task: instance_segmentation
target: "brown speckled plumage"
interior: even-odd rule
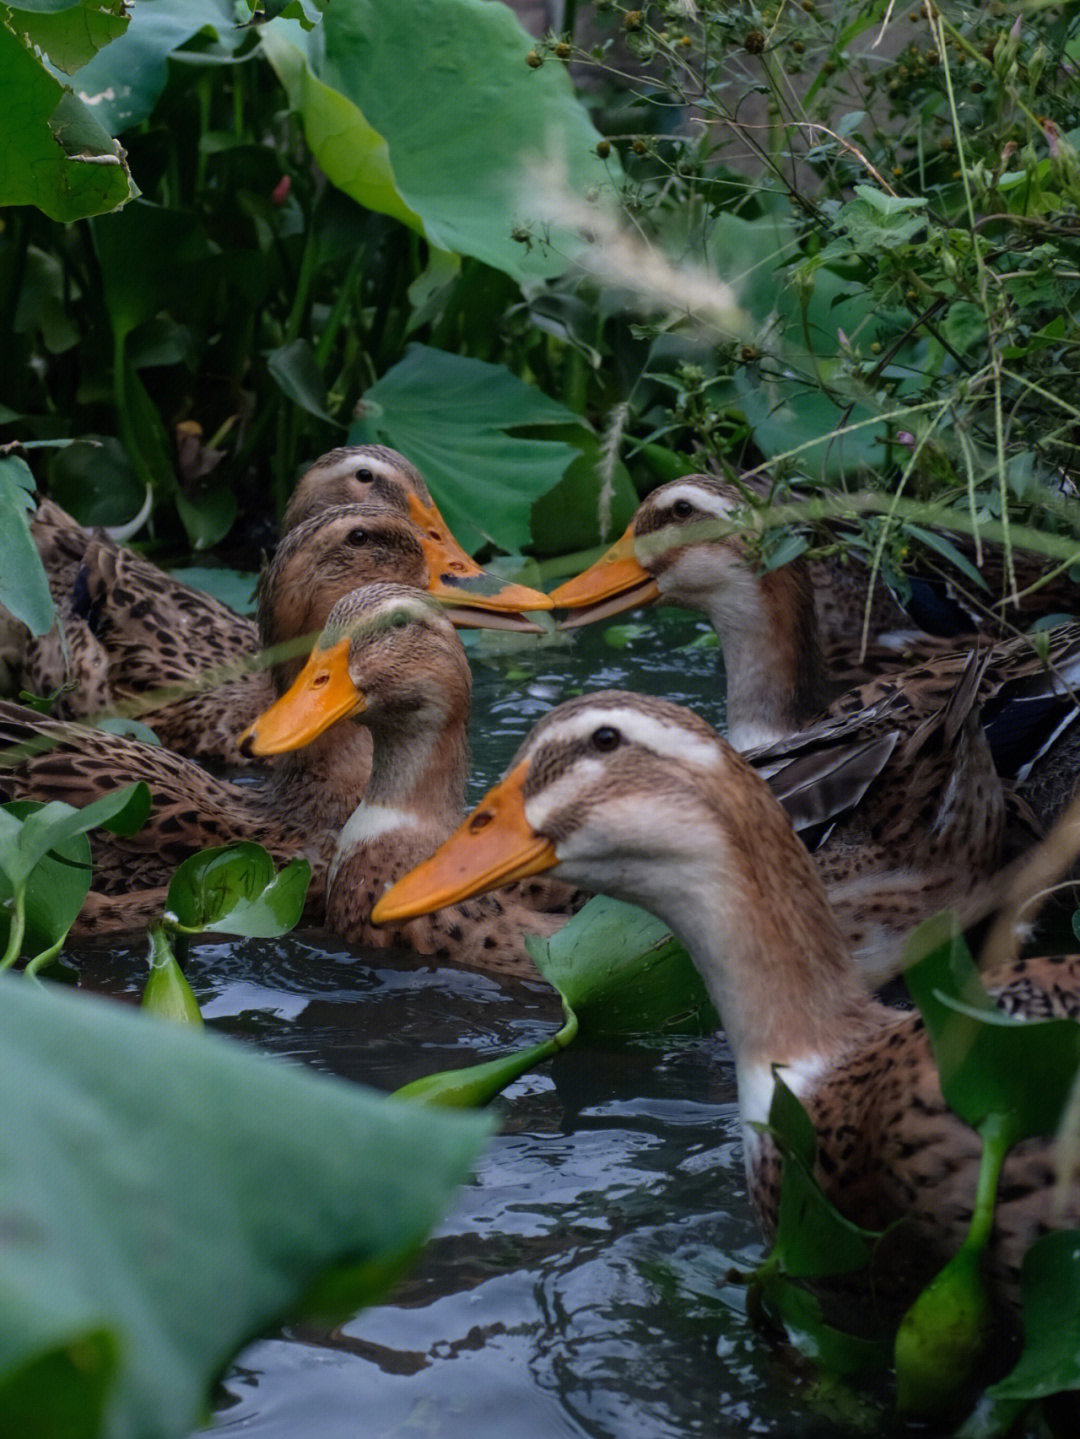
[[[66,666],[56,633],[28,641],[22,674],[25,688],[51,694],[62,680],[69,688],[57,707],[61,717],[82,718],[97,712],[96,700],[105,692],[107,706],[137,710],[167,747],[198,758],[247,763],[236,747],[236,734],[273,699],[265,676],[242,674],[244,663],[259,651],[259,626],[206,594],[185,585],[134,552],[117,545],[104,531],[84,529],[51,500],[42,500],[30,526],[46,568],[62,625],[74,631],[72,663]],[[285,532],[337,504],[368,503],[409,515],[410,494],[430,504],[430,496],[420,474],[400,454],[381,445],[338,448],[319,459],[301,476],[286,513]],[[307,632],[286,617],[276,633],[280,640]],[[177,689],[177,697],[145,709],[145,696]],[[87,661],[103,653],[107,660],[106,685]],[[92,652],[79,643],[78,632],[84,625],[101,650]],[[318,631],[330,604],[308,628]]]
[[[0,731],[0,796],[60,800],[81,805],[118,786],[143,777],[150,784],[156,803],[145,829],[128,841],[106,834],[95,835],[95,894],[115,897],[112,905],[90,904],[75,931],[132,926],[142,912],[136,892],[166,886],[177,863],[195,850],[241,838],[257,838],[279,858],[305,852],[314,864],[308,917],[321,918],[325,874],[341,828],[364,791],[370,769],[371,735],[362,725],[340,725],[300,752],[277,758],[260,784],[235,785],[216,780],[191,761],[171,751],[83,728],[52,724],[16,707],[7,707],[5,728]],[[260,611],[266,645],[319,632],[336,598],[360,584],[389,577],[406,586],[424,586],[429,579],[428,561],[411,519],[375,504],[337,506],[299,524],[283,544],[262,581]],[[236,682],[233,744],[246,723],[275,699],[270,675],[262,672]],[[24,743],[32,731],[61,742],[33,759],[4,764],[3,749]],[[274,669],[284,686],[303,660],[293,657]],[[128,916],[121,898],[132,895]]]

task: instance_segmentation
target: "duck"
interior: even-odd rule
[[[551,935],[585,898],[563,886],[540,880],[437,911],[399,926],[374,926],[370,912],[382,889],[435,849],[452,831],[463,814],[469,763],[468,728],[473,680],[465,651],[444,609],[419,590],[392,583],[366,585],[337,601],[303,669],[286,692],[244,731],[240,743],[262,757],[300,751],[330,731],[364,726],[372,739],[371,774],[362,798],[343,826],[327,876],[326,927],[349,942],[369,948],[404,947],[437,959],[498,974],[536,974],[523,935]]]
[[[764,1235],[776,1234],[781,1159],[766,1125],[778,1070],[806,1110],[817,1132],[816,1178],[835,1206],[854,1224],[879,1230],[903,1219],[888,1248],[892,1282],[905,1304],[959,1247],[970,1219],[980,1152],[979,1137],[946,1107],[922,1017],[887,1005],[866,991],[832,910],[820,874],[767,785],[743,756],[693,712],[665,700],[613,690],[577,697],[548,712],[530,733],[504,776],[442,847],[378,899],[372,920],[390,924],[541,873],[646,907],[670,926],[686,947],[717,1009],[734,1060],[749,1194]],[[1080,1221],[1080,1190],[1071,1181],[1062,1213],[1054,1208],[1055,1150],[1050,1141],[1030,1140],[1013,1148],[1004,1166],[989,1253],[989,1277],[997,1294],[1014,1303],[1023,1254],[1044,1229]],[[1080,956],[1066,956],[1007,965],[986,979],[1003,1009],[1046,1017],[1080,1018]]]
[[[730,741],[742,750],[794,735],[819,719],[838,696],[885,670],[897,670],[938,653],[954,653],[960,646],[954,640],[917,633],[886,589],[876,593],[871,627],[875,642],[860,668],[852,660],[852,639],[862,631],[838,596],[865,598],[865,589],[847,568],[835,586],[815,582],[824,569],[801,556],[769,570],[755,552],[760,498],[731,481],[696,473],[662,485],[644,499],[621,538],[588,569],[550,592],[554,606],[571,611],[560,624],[569,629],[635,606],[660,601],[704,612],[721,641],[727,685],[727,724]],[[844,636],[825,641],[822,626],[835,630],[843,614]]]
[[[747,500],[734,484],[698,474],[662,486],[645,500],[621,540],[586,572],[551,592],[554,605],[574,609],[570,623],[642,602],[668,601],[704,611],[720,637],[727,685],[727,736],[769,779],[814,855],[861,971],[873,987],[885,984],[898,973],[904,938],[912,926],[943,907],[954,907],[968,920],[986,907],[1001,864],[1017,855],[1042,832],[1036,818],[999,775],[988,738],[979,723],[979,704],[987,694],[986,662],[971,653],[943,652],[934,660],[844,690],[832,683],[822,647],[809,568],[801,559],[766,572],[755,560],[746,522]]]
[[[139,714],[166,747],[199,759],[238,765],[249,763],[236,747],[236,734],[270,700],[264,695],[244,714],[236,711],[248,689],[245,672],[259,647],[259,624],[168,574],[137,553],[114,542],[105,531],[84,529],[51,499],[43,499],[30,523],[58,608],[59,623],[47,636],[26,640],[22,685],[36,694],[59,692],[56,711],[61,718],[87,718],[109,707]],[[285,536],[327,508],[347,503],[379,503],[409,517],[426,543],[436,548],[447,583],[484,584],[488,578],[458,545],[440,514],[419,471],[401,453],[379,444],[338,447],[319,458],[300,476],[282,519]],[[521,589],[523,609],[549,608],[546,597]],[[110,704],[97,708],[105,682]],[[107,660],[103,682],[99,661]]]
[[[161,892],[179,863],[200,848],[256,836],[279,862],[302,853],[314,867],[307,915],[317,922],[324,909],[325,878],[339,832],[364,790],[370,770],[370,738],[366,729],[348,724],[270,765],[262,783],[234,783],[212,776],[195,761],[163,747],[67,721],[52,720],[12,703],[0,708],[0,799],[54,799],[80,806],[121,785],[145,779],[154,799],[150,819],[139,833],[127,838],[101,833],[94,838],[94,886],[91,899],[76,925],[76,934],[135,928],[160,912]],[[518,611],[519,601],[533,593],[485,579],[477,588],[446,581],[440,547],[403,515],[373,502],[335,506],[293,527],[267,569],[260,589],[259,620],[271,670],[233,681],[228,689],[236,710],[238,731],[290,684],[337,598],[366,582],[387,577],[447,600],[447,615],[454,623],[535,628]]]

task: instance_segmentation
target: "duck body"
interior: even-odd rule
[[[178,580],[100,531],[84,529],[52,501],[42,500],[30,524],[59,611],[59,625],[47,637],[27,641],[23,685],[38,693],[53,693],[58,678],[68,687],[58,703],[62,718],[83,718],[99,712],[102,693],[101,661],[104,656],[104,688],[112,705],[140,714],[167,747],[199,759],[247,764],[236,745],[236,734],[274,699],[264,676],[251,673],[260,644],[260,624]],[[423,541],[438,548],[445,576],[467,582],[483,574],[454,541],[417,470],[397,451],[377,445],[339,448],[320,458],[302,474],[287,508],[282,531],[286,536],[334,506],[360,503],[393,510],[413,523]],[[289,599],[317,586],[318,570],[313,562],[280,593],[286,614]],[[521,591],[524,606],[547,605],[543,597]],[[295,619],[282,626],[279,615],[278,632],[305,633]],[[310,628],[317,632],[330,605]],[[68,630],[76,635],[74,644],[64,642]],[[92,650],[82,630],[97,644]]]
[[[687,946],[721,1018],[735,1063],[751,1199],[766,1235],[776,1228],[780,1161],[773,1140],[755,1127],[768,1120],[776,1065],[807,1110],[818,1134],[816,1177],[839,1211],[858,1225],[878,1228],[903,1221],[888,1245],[896,1295],[902,1303],[959,1247],[972,1213],[979,1147],[975,1134],[945,1106],[922,1021],[871,999],[859,978],[815,867],[771,793],[750,765],[695,715],[665,702],[612,691],[571,701],[548,714],[527,739],[510,770],[446,844],[380,900],[373,918],[391,922],[515,877],[543,872],[644,906],[664,920]],[[1063,1215],[1053,1210],[1054,1152],[1050,1139],[1017,1145],[1006,1161],[989,1260],[991,1279],[1003,1298],[1014,1300],[1022,1252],[1045,1229],[1077,1223],[1080,1195],[1072,1184]],[[990,978],[1003,1008],[1038,1016],[1080,1014],[1080,957],[1023,962]]]
[[[6,730],[0,729],[0,796],[84,804],[123,784],[145,779],[154,798],[150,819],[139,834],[128,839],[108,834],[95,835],[94,896],[74,932],[132,927],[141,923],[180,861],[199,849],[241,838],[258,837],[278,860],[301,852],[314,866],[307,917],[315,922],[324,916],[325,877],[340,831],[365,789],[371,769],[371,743],[368,729],[351,724],[275,761],[258,783],[238,785],[214,779],[186,756],[80,726],[44,720],[33,712],[9,706]],[[301,667],[304,654],[339,596],[381,576],[393,576],[401,585],[448,598],[452,617],[477,624],[517,622],[517,601],[531,592],[486,581],[479,592],[444,583],[441,546],[418,532],[411,519],[375,503],[335,506],[297,525],[284,540],[263,579],[260,597],[261,637],[277,658],[271,672],[250,676],[236,709],[239,718],[271,703]]]
[[[463,647],[444,615],[421,594],[390,583],[361,588],[335,604],[321,638],[289,691],[248,729],[243,742],[261,753],[298,752],[342,726],[371,731],[372,769],[363,798],[343,824],[329,873],[326,912],[327,927],[352,943],[379,948],[394,945],[489,971],[534,973],[522,935],[552,933],[581,900],[562,886],[540,879],[526,890],[489,895],[393,926],[373,926],[370,911],[385,888],[435,849],[461,819],[468,768],[468,726],[472,677]]]

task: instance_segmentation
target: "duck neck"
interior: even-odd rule
[[[806,567],[798,561],[765,574],[756,574],[747,566],[723,592],[709,595],[708,615],[720,638],[727,681],[727,723],[730,741],[740,750],[775,741],[803,729],[822,715],[826,706],[825,672],[811,583]]]
[[[269,784],[276,812],[286,814],[300,826],[334,831],[342,826],[364,795],[371,763],[371,737],[363,727],[349,720],[339,722],[302,749],[275,757],[270,770]]]
[[[409,815],[414,825],[436,826],[448,833],[460,820],[464,804],[469,761],[466,713],[444,708],[435,697],[423,710],[390,711],[373,718],[370,724],[373,743],[372,767],[363,806],[375,806]]]
[[[746,797],[735,807],[716,794],[717,821],[707,831],[673,817],[678,829],[691,832],[694,848],[682,873],[658,873],[659,884],[648,896],[648,906],[669,923],[689,950],[717,1009],[734,1056],[740,1084],[740,1103],[746,1120],[766,1118],[771,1090],[771,1065],[783,1065],[809,1080],[825,1072],[854,1045],[877,1029],[887,1012],[867,994],[833,915],[815,865],[772,796],[758,778],[747,773]],[[737,756],[730,760],[747,770]]]

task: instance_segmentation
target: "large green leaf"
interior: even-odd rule
[[[1025,1255],[1021,1277],[1025,1346],[1016,1367],[987,1393],[994,1399],[1040,1398],[1063,1391],[1080,1389],[1080,1231],[1073,1229],[1048,1234],[1039,1239]]]
[[[169,56],[199,32],[212,34],[217,42],[220,58],[228,58],[248,37],[251,31],[240,27],[231,0],[141,0],[134,8],[126,33],[102,50],[78,72],[75,83],[78,94],[93,107],[100,124],[115,136],[148,118],[167,81]]]
[[[306,34],[295,22],[282,19],[262,28],[262,44],[302,118],[314,156],[331,181],[362,204],[408,223],[441,250],[475,256],[518,279],[562,274],[570,260],[563,245],[547,246],[530,193],[541,183],[529,177],[529,165],[544,161],[560,171],[567,188],[576,196],[609,181],[611,161],[596,157],[597,135],[562,66],[555,61],[533,70],[525,62],[533,42],[507,5],[474,0],[335,0],[318,28]],[[534,239],[514,238],[535,224]]]
[[[710,1033],[719,1023],[700,978],[687,953],[658,919],[635,907],[606,896],[597,896],[549,939],[529,937],[526,944],[541,973],[559,990],[578,1018],[583,1032],[609,1035],[651,1032]]]
[[[1000,1012],[983,989],[966,946],[951,915],[944,914],[923,922],[909,937],[906,954],[923,958],[905,969],[905,981],[924,1018],[947,1103],[967,1123],[978,1129],[992,1113],[1007,1117],[1010,1144],[1030,1136],[1054,1134],[1072,1088],[1080,1061],[1080,1026],[1071,1020],[1019,1020]]]
[[[0,457],[0,543],[3,553],[3,563],[0,567],[0,603],[37,635],[46,632],[53,623],[53,602],[47,579],[38,552],[29,532],[26,516],[34,486],[33,475],[23,459],[11,455]]]
[[[19,5],[9,11],[8,25],[31,45],[40,49],[57,69],[69,75],[91,59],[103,46],[124,33],[130,21],[123,0],[89,0],[73,4],[71,0],[40,1],[20,0]]]
[[[109,136],[91,110],[45,68],[44,64],[7,26],[0,21],[0,133],[5,137],[0,153],[0,205],[35,205],[51,218],[66,222],[119,207],[135,193],[121,148]]]
[[[306,859],[293,859],[276,874],[273,860],[266,850],[255,842],[239,842],[204,850],[184,861],[177,869],[170,884],[167,899],[167,922],[172,927],[188,933],[218,932],[268,938],[284,934],[296,925],[301,915],[312,869]]]
[[[0,1158],[0,1427],[8,1434],[137,1435],[147,1439],[186,1434],[200,1423],[210,1383],[241,1343],[317,1295],[344,1313],[376,1297],[444,1210],[450,1190],[464,1179],[491,1125],[480,1115],[448,1115],[394,1101],[259,1055],[188,1026],[163,1023],[96,999],[9,980],[0,983],[0,1086],[5,1096]],[[44,1429],[42,1417],[73,1415],[70,1429]]]
[[[521,550],[531,539],[531,514],[534,501],[558,484],[570,463],[579,457],[579,449],[562,439],[522,438],[509,431],[550,426],[556,435],[560,427],[573,426],[584,447],[593,436],[574,412],[499,366],[415,344],[403,359],[366,392],[367,418],[349,434],[354,443],[375,432],[414,461],[425,477],[454,534],[467,549],[474,550],[487,540],[510,552]]]
[[[142,781],[116,790],[85,806],[77,808],[60,801],[31,805],[22,817],[18,817],[6,806],[0,809],[0,867],[13,887],[17,888],[24,884],[34,868],[49,851],[98,826],[126,835],[136,832],[145,822],[150,810],[150,791]]]
[[[55,842],[48,853],[39,860],[28,879],[25,891],[25,934],[20,948],[23,954],[36,955],[63,940],[81,909],[91,885],[92,857],[89,839],[85,834],[75,834]],[[11,906],[15,896],[13,886],[0,863],[0,952],[6,949],[10,934]],[[21,820],[42,807],[37,801],[13,801],[3,807],[5,814]]]
[[[777,1067],[767,1126],[784,1156],[776,1235],[768,1266],[775,1260],[787,1276],[806,1277],[846,1273],[865,1267],[871,1258],[873,1245],[881,1235],[858,1227],[841,1215],[825,1194],[812,1173],[816,1152],[816,1137],[811,1122],[800,1102],[783,1080],[781,1067]]]

